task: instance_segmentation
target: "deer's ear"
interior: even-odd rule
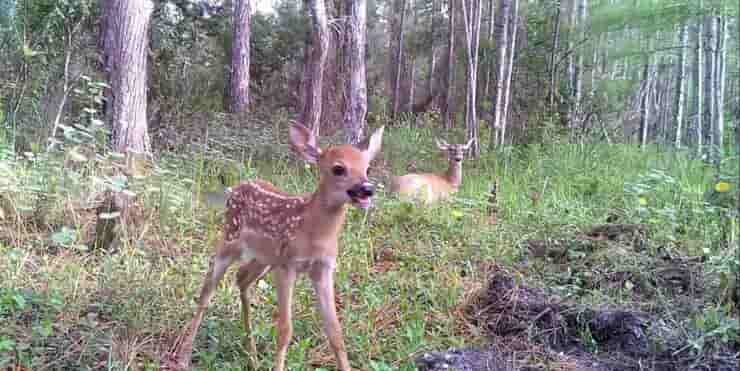
[[[384,126],[382,126],[374,132],[370,137],[368,137],[356,146],[366,153],[370,160],[371,160],[380,152],[382,144],[382,139],[384,131]]]
[[[464,145],[464,150],[468,150],[473,143],[474,142],[474,138],[470,138],[468,142]]]
[[[449,149],[449,144],[445,141],[441,139],[437,138],[435,138],[435,142],[437,146],[440,150],[445,151]]]
[[[289,136],[291,147],[294,151],[306,161],[312,163],[317,163],[321,154],[321,150],[317,145],[317,141],[315,136],[310,129],[299,123],[295,123],[290,127]]]

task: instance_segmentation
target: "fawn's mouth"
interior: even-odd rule
[[[371,184],[367,183],[363,183],[347,191],[347,193],[353,205],[361,209],[367,209],[372,206],[372,197],[374,194],[374,188]]]

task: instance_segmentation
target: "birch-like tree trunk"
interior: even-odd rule
[[[726,84],[726,59],[728,31],[728,19],[726,16],[718,17],[720,24],[718,31],[718,35],[716,57],[716,76],[715,80],[717,85],[715,91],[716,96],[715,100],[716,114],[716,144],[719,155],[715,160],[719,163],[723,149],[724,141],[724,104]]]
[[[499,52],[497,60],[497,71],[496,88],[494,93],[492,106],[493,110],[493,127],[491,131],[492,137],[489,144],[492,149],[499,144],[501,135],[504,101],[504,92],[507,62],[508,36],[508,29],[510,12],[511,0],[501,0],[500,23],[497,28],[497,48]]]
[[[556,58],[560,39],[560,14],[562,5],[558,3],[555,13],[553,17],[554,28],[548,64],[549,77],[549,87],[548,96],[549,104],[548,104],[550,112],[555,112],[555,98],[557,91],[557,77],[558,71]]]
[[[305,92],[302,112],[300,120],[303,124],[310,128],[314,134],[318,136],[320,127],[320,122],[322,110],[322,89],[324,77],[324,71],[328,54],[329,42],[328,26],[326,8],[324,0],[307,0],[308,9],[312,24],[311,34],[310,57],[305,68],[306,76]]]
[[[444,127],[449,130],[452,126],[453,104],[453,98],[455,71],[455,13],[454,0],[449,0],[448,5],[448,14],[449,20],[448,28],[447,59],[447,71],[445,91],[445,99],[442,111],[442,115],[444,122]]]
[[[572,127],[574,113],[573,94],[575,90],[576,72],[576,62],[575,51],[576,45],[575,43],[578,18],[578,5],[581,0],[570,0],[570,7],[568,15],[568,46],[567,50],[568,54],[567,75],[568,105],[568,109],[567,114],[568,118],[567,122],[569,127]]]
[[[367,9],[365,0],[346,0],[346,4],[348,15],[345,32],[348,51],[347,56],[349,71],[349,78],[347,82],[347,91],[348,97],[344,115],[345,136],[348,143],[355,144],[359,143],[364,136],[365,123],[367,110],[367,91],[365,54],[366,50],[366,21]]]
[[[574,128],[579,127],[582,114],[583,76],[584,64],[584,51],[581,46],[579,51],[571,50],[571,54],[575,54],[575,61],[573,73],[572,92],[571,124]],[[578,1],[577,12],[577,25],[583,27],[585,24],[587,5],[587,0],[575,0]],[[583,38],[586,36],[584,28],[577,34]],[[578,28],[575,26],[574,31]],[[575,31],[572,35],[576,35]]]
[[[476,105],[477,101],[476,95],[477,91],[477,78],[479,47],[481,16],[481,0],[462,0],[462,11],[464,18],[465,33],[468,62],[467,70],[468,74],[467,84],[466,115],[465,115],[468,134],[468,139],[473,139],[473,143],[471,148],[472,156],[477,157],[480,153],[480,149],[478,132],[477,109]]]
[[[147,56],[150,19],[154,9],[153,3],[149,0],[119,0],[103,7],[111,17],[106,20],[104,34],[107,39],[103,41],[105,64],[109,71],[110,97],[112,101],[111,110],[113,148],[120,153],[147,154],[151,153],[150,142],[147,127]]]
[[[717,128],[716,127],[716,95],[714,91],[716,87],[715,83],[716,69],[716,63],[717,17],[713,16],[706,17],[704,48],[705,57],[704,62],[704,95],[706,99],[706,105],[703,112],[704,116],[703,120],[708,130],[706,130],[704,140],[709,146],[706,153],[710,159],[714,158]]]
[[[684,24],[680,26],[679,37],[679,53],[678,68],[676,82],[676,91],[674,112],[674,116],[673,120],[675,124],[675,139],[674,143],[676,148],[680,148],[681,144],[684,116],[684,108],[686,79],[687,61],[686,55],[688,50],[688,24]]]
[[[514,58],[516,46],[518,23],[518,10],[519,0],[513,0],[511,11],[511,21],[510,42],[508,47],[507,56],[508,60],[507,65],[504,92],[504,100],[503,109],[501,113],[502,116],[500,142],[501,146],[505,145],[506,131],[508,124],[508,119],[509,105],[512,93],[511,92],[511,87],[514,65]]]
[[[704,63],[703,58],[703,22],[700,18],[697,22],[695,37],[696,43],[694,67],[695,75],[694,79],[695,87],[694,108],[695,106],[695,128],[694,132],[697,149],[697,153],[699,156],[703,152],[704,134],[704,127],[705,123],[703,122],[704,112],[704,71],[703,67]]]
[[[232,30],[233,34],[232,42],[231,65],[229,83],[229,92],[228,111],[232,113],[247,112],[249,102],[250,66],[250,33],[251,11],[251,0],[235,0],[234,9]]]
[[[650,54],[646,54],[643,69],[643,89],[640,106],[640,143],[643,150],[647,148],[649,130],[651,117],[650,100],[653,88],[653,78],[651,58]]]
[[[399,110],[401,74],[403,62],[404,30],[405,17],[407,6],[407,0],[401,0],[401,7],[400,22],[397,41],[395,74],[394,77],[393,102],[392,107],[392,117],[396,118]]]
[[[486,37],[486,41],[488,46],[488,50],[486,54],[486,62],[485,60],[486,67],[484,87],[482,96],[487,97],[490,95],[490,89],[494,74],[495,67],[493,55],[493,45],[495,21],[495,0],[489,0],[488,5],[488,13]]]

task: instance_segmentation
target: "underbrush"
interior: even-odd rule
[[[338,305],[353,367],[364,370],[412,370],[414,355],[425,350],[487,344],[490,334],[469,324],[467,306],[488,284],[488,268],[492,263],[521,271],[522,277],[550,293],[569,298],[579,305],[608,306],[645,311],[677,324],[686,334],[678,346],[698,353],[718,344],[738,347],[737,310],[733,308],[732,275],[738,273],[737,228],[729,201],[738,189],[736,180],[680,153],[644,152],[627,145],[583,145],[555,144],[508,148],[465,161],[463,186],[453,200],[427,209],[391,198],[381,191],[375,208],[368,214],[352,209],[342,237],[337,276]],[[0,144],[0,320],[0,366],[33,369],[158,369],[158,363],[193,312],[211,249],[220,232],[220,208],[207,197],[240,180],[262,177],[291,192],[311,191],[316,181],[316,171],[289,156],[284,133],[277,124],[234,137],[234,129],[220,137],[213,131],[199,147],[188,148],[189,154],[162,153],[144,176],[116,176],[117,156],[100,152],[82,156],[69,147],[48,153],[16,154],[6,143]],[[196,341],[195,363],[202,369],[227,370],[245,367],[237,287],[228,278],[215,297]],[[388,127],[382,155],[371,169],[371,177],[383,185],[391,174],[401,174],[411,165],[421,171],[443,171],[447,163],[433,144],[431,129]],[[294,340],[288,354],[288,369],[333,369],[334,360],[322,334],[310,286],[303,280],[296,289]],[[271,320],[276,301],[270,278],[258,285],[254,323],[261,367],[270,369],[276,333]],[[101,204],[109,192],[127,192],[134,200],[126,223],[118,227],[116,241],[104,250],[94,245]],[[572,237],[604,224],[641,225],[640,244],[627,247],[604,236]],[[580,335],[594,353],[603,349],[584,331]],[[492,184],[497,184],[496,205],[490,205]],[[462,136],[450,136],[447,142],[462,142]],[[115,213],[102,218],[119,218]]]

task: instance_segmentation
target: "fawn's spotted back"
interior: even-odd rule
[[[309,197],[291,195],[280,191],[269,183],[264,181],[256,180],[243,183],[233,188],[227,200],[224,232],[227,241],[238,239],[242,229],[246,228],[251,232],[260,234],[273,240],[286,241],[293,240],[303,221],[303,213],[310,199]]]

